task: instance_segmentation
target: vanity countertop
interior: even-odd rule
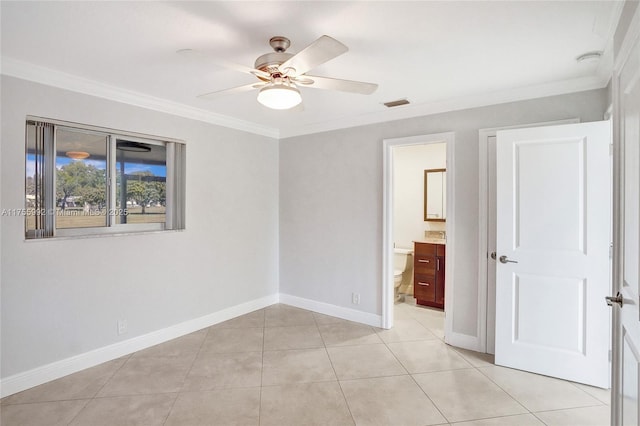
[[[446,245],[446,240],[441,238],[425,238],[421,240],[416,240],[413,242],[422,243],[426,243],[435,244]]]

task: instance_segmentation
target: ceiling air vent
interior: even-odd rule
[[[385,102],[384,105],[389,108],[395,107],[403,105],[406,105],[410,103],[408,100],[404,99],[400,99],[400,100],[391,101],[389,102]]]

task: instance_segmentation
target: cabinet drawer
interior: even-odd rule
[[[429,274],[434,273],[437,269],[437,265],[438,261],[436,257],[434,256],[416,255],[414,259],[414,269],[416,273]]]
[[[437,245],[435,244],[425,243],[421,243],[415,242],[414,245],[414,249],[416,256],[419,255],[436,256],[437,254]]]
[[[435,276],[431,275],[416,274],[414,281],[414,296],[416,299],[430,301],[435,301],[436,297],[436,287]]]

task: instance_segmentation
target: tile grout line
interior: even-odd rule
[[[571,407],[567,407],[548,410],[542,410],[534,411],[530,409],[523,403],[501,386],[494,380],[481,370],[488,367],[475,367],[482,375],[488,379],[502,390],[524,408],[531,414],[538,418],[535,414],[541,412],[560,411],[567,410],[583,408],[607,406],[607,404],[605,404],[597,398],[585,391],[574,385],[575,388],[581,390],[585,394],[598,402],[598,404],[588,405],[583,405]],[[566,380],[560,379],[556,379],[565,383],[569,383],[573,385],[573,383]],[[498,366],[494,365],[494,367],[500,367]],[[534,372],[529,374],[535,374]]]
[[[130,360],[134,353],[129,353],[131,354],[125,355],[126,358],[122,364],[116,369],[114,371],[100,387],[91,398],[87,399],[87,401],[82,408],[68,423],[70,425],[75,421],[86,408],[90,402],[95,400],[99,394],[109,382],[126,364]],[[98,364],[101,365],[103,364]]]
[[[352,421],[353,425],[356,425],[357,423],[353,414],[347,398],[345,394],[340,380],[334,367],[333,362],[329,354],[327,346],[317,321],[315,314],[312,311],[312,316],[313,316],[316,327],[323,343],[324,350],[335,376],[346,406]]]
[[[483,377],[487,378],[490,382],[494,384],[507,395],[511,398],[519,405],[525,409],[529,414],[533,414],[533,412],[513,395],[501,386],[482,371],[480,367],[473,366]],[[485,368],[487,367],[483,367],[481,368]]]
[[[450,421],[436,404],[429,396],[423,388],[419,384],[414,377],[408,370],[388,345],[388,343],[398,343],[396,342],[386,342],[381,338],[384,344],[392,355],[407,373],[407,374],[428,400],[432,403],[434,407],[442,417],[448,424],[452,423]],[[395,305],[394,307],[394,313],[395,311]],[[418,322],[421,326],[423,325]],[[429,331],[431,330],[426,330]]]
[[[131,359],[135,353],[136,352],[134,352],[127,355],[126,354],[126,358],[122,364],[116,369],[114,371],[108,378],[100,388],[91,398],[92,399],[93,399],[97,398],[100,393],[113,378]],[[104,364],[100,364],[98,365],[102,365]]]
[[[532,412],[533,413],[529,413],[535,418],[543,424],[547,426],[549,425],[541,419],[534,413]]]
[[[496,419],[530,414],[537,418],[538,417],[526,407],[519,401],[514,397],[503,389],[496,383],[488,377],[480,372],[481,375],[485,377],[491,382],[493,383],[509,397],[515,402],[527,411],[527,413],[511,414],[499,416],[474,418],[476,419],[461,420],[460,422],[472,422],[492,419]],[[479,368],[469,363],[472,366],[469,368],[450,370],[442,370],[445,371],[475,370]],[[547,424],[540,420],[543,424]],[[424,373],[417,373],[420,374],[426,374]],[[454,423],[459,423],[458,421]]]
[[[207,327],[207,331],[200,344],[197,351],[195,356],[183,380],[182,386],[178,392],[179,393],[183,393],[186,382],[186,379],[189,375],[193,369],[194,364],[195,364],[199,357],[205,342],[209,334],[211,327]]]
[[[205,342],[209,334],[211,327],[207,327],[207,330],[199,346],[195,356],[192,362],[183,379],[183,382],[179,391],[177,392],[175,397],[171,405],[163,422],[163,425],[165,425],[171,415],[171,414],[180,395],[184,392],[184,388],[186,383],[186,380],[191,372],[195,363],[197,360],[201,352]],[[197,332],[201,330],[195,331]]]
[[[542,423],[546,425],[548,425],[548,423],[544,422],[544,420],[537,415],[543,413],[558,412],[572,410],[576,410],[588,408],[601,407],[607,407],[606,403],[600,405],[588,406],[577,407],[548,410],[543,410],[535,412],[531,412],[532,415]]]
[[[528,412],[526,413],[533,415],[538,419],[538,417],[534,415],[534,413],[525,406],[521,402],[508,392],[500,386],[494,381],[489,377],[482,372],[479,367],[473,364],[464,357],[455,347],[451,347],[456,354],[463,358],[465,362],[471,366],[466,369],[473,369],[477,371],[484,377],[488,379],[492,383],[493,383],[508,396],[515,402],[520,406]],[[510,416],[499,416],[492,418],[508,417]],[[437,338],[441,341],[446,344],[443,339]],[[418,321],[421,325],[425,326],[424,325]],[[481,419],[474,419],[477,420],[483,420]],[[540,420],[544,425],[545,423]],[[448,371],[454,371],[453,369]],[[412,318],[416,318],[412,316]],[[424,327],[427,328],[429,327]],[[449,346],[451,345],[446,345]],[[415,377],[414,380],[415,382]]]
[[[576,382],[568,381],[567,382],[577,389],[578,389],[586,394],[590,397],[596,400],[601,404],[599,405],[610,405],[610,403],[605,403],[599,398],[594,395],[591,394],[585,390],[580,387]],[[590,385],[586,385],[584,386],[588,386]]]
[[[82,413],[90,402],[93,401],[93,398],[89,399],[87,399],[82,407],[73,417],[67,424],[70,425],[72,425],[75,420],[79,417],[80,413]]]
[[[455,347],[451,347],[455,353],[459,355],[470,367],[465,369],[443,370],[444,371],[467,370],[473,369],[478,371],[482,376],[486,377],[489,381],[493,383],[507,395],[530,414],[540,421],[546,425],[546,423],[541,420],[532,412],[518,400],[512,395],[505,390],[487,376],[480,371],[479,367],[475,366],[462,355]],[[485,418],[468,420],[470,421],[481,420],[495,418],[510,417],[515,415],[510,415],[506,416],[500,416]],[[426,392],[419,385],[416,381],[412,374],[410,374],[412,378],[420,388],[427,397],[431,400]],[[451,423],[449,419],[441,412],[440,412],[447,421]],[[431,330],[418,321],[418,323],[424,327],[431,332]],[[432,401],[435,407],[440,411],[439,407]],[[438,341],[439,340],[446,344],[446,342],[438,337]],[[409,314],[412,318],[416,318]],[[447,345],[448,348],[451,345]]]

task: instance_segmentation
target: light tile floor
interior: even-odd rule
[[[284,305],[275,305],[8,397],[0,401],[1,426],[99,425],[176,425],[185,426],[208,425],[384,425],[399,426],[449,424],[464,425],[609,425],[609,391],[492,365],[492,356],[450,347],[443,342],[443,312],[402,303],[395,306],[395,329],[383,330]]]

